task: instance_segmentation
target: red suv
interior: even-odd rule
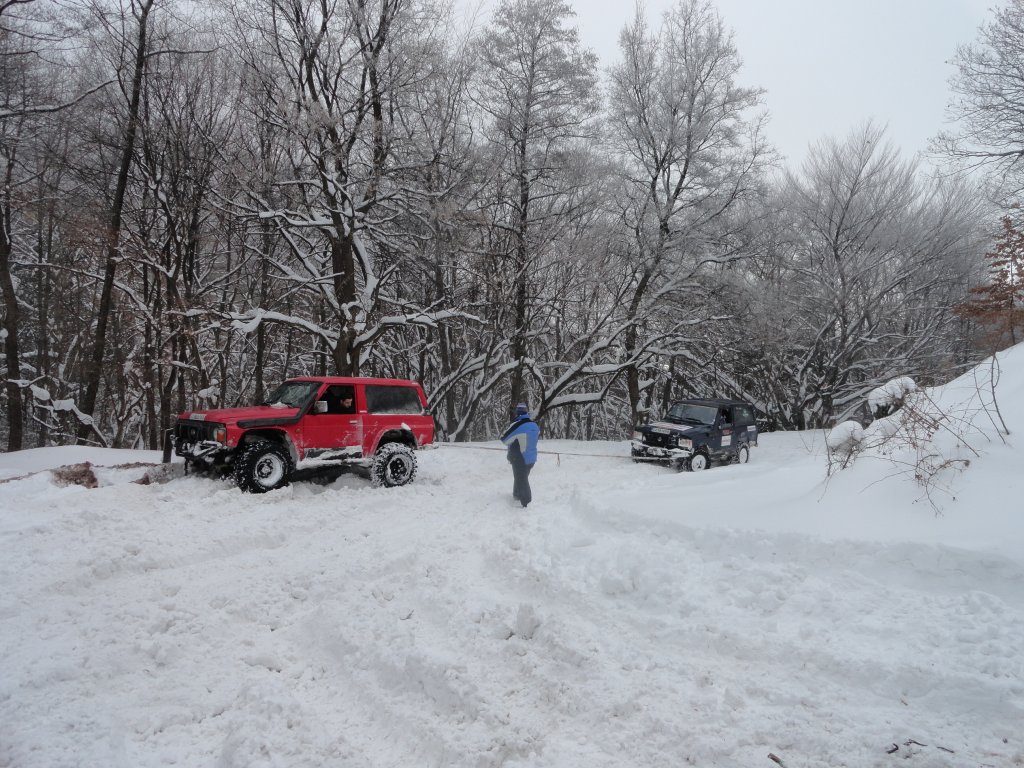
[[[367,473],[376,485],[401,486],[413,481],[417,466],[414,450],[433,442],[434,422],[426,410],[426,397],[420,384],[407,380],[347,377],[304,377],[286,380],[259,406],[180,413],[174,432],[175,451],[192,469],[217,469],[230,472],[242,491],[260,493],[278,488],[307,472],[330,468],[354,468]]]

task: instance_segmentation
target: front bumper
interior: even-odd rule
[[[226,444],[227,431],[225,424],[214,422],[209,422],[202,418],[183,419],[179,418],[174,429],[175,454],[188,460],[197,461],[201,460],[210,463],[217,463],[231,451]]]
[[[664,462],[670,462],[684,460],[690,458],[693,454],[692,448],[686,447],[660,447],[647,445],[641,440],[634,439],[630,441],[631,454],[634,459],[641,460]]]
[[[226,450],[226,446],[219,442],[210,440],[205,440],[194,442],[186,442],[175,439],[175,451],[177,455],[187,459],[196,460],[204,459],[210,462],[214,456]]]

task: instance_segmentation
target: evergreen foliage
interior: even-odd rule
[[[1017,228],[1008,215],[1002,218],[1002,230],[996,239],[994,249],[985,254],[988,278],[985,284],[972,287],[970,293],[972,298],[960,304],[956,309],[957,315],[980,324],[987,332],[983,339],[985,346],[995,352],[1021,342],[1024,331],[1024,232]]]

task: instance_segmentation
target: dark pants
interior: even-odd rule
[[[532,500],[532,494],[529,482],[529,475],[534,464],[526,464],[521,456],[517,454],[510,458],[514,476],[513,497],[519,501],[525,509]]]

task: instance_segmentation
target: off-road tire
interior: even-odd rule
[[[701,450],[693,454],[686,462],[685,467],[687,471],[702,471],[708,468],[710,461],[707,453]]]
[[[243,492],[254,493],[264,493],[287,485],[292,469],[291,459],[285,447],[271,441],[260,441],[245,447],[235,463],[233,476],[236,483]]]
[[[748,445],[743,444],[738,448],[735,460],[736,463],[743,464],[748,463],[750,458],[750,450]]]
[[[413,449],[402,443],[392,442],[380,446],[374,456],[370,470],[370,478],[373,486],[395,487],[405,485],[412,482],[415,477],[417,469],[417,460]]]

